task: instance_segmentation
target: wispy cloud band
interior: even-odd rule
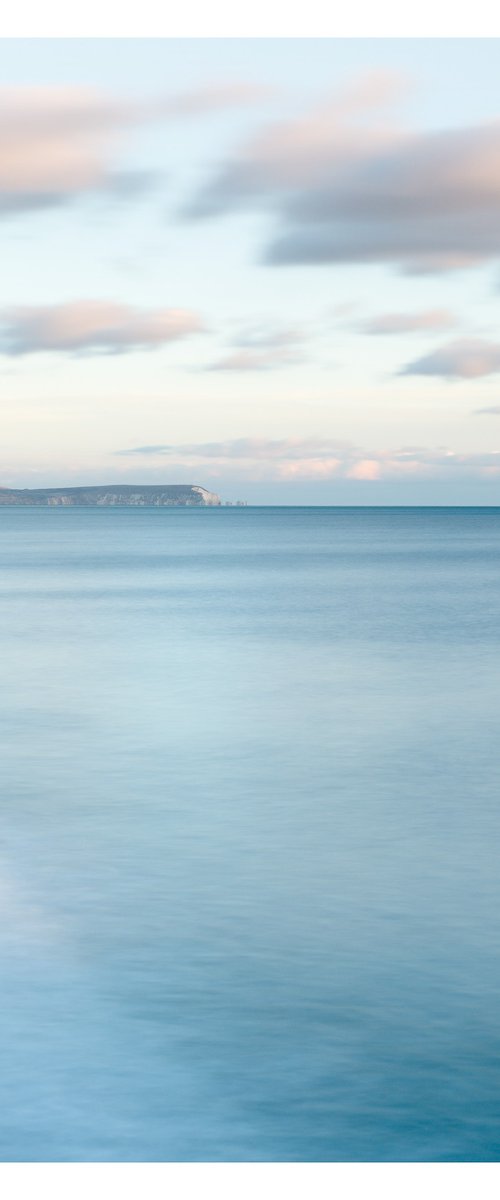
[[[458,453],[446,448],[407,447],[369,450],[336,439],[306,438],[267,439],[263,438],[240,438],[217,442],[145,445],[117,451],[117,455],[150,461],[167,459],[171,462],[198,467],[206,466],[212,477],[235,477],[250,480],[313,480],[343,479],[375,483],[380,480],[423,479],[450,479],[450,471],[457,477],[487,478],[500,476],[500,449],[482,453]]]
[[[200,317],[190,310],[176,309],[156,309],[142,310],[110,301],[82,300],[54,306],[23,306],[0,312],[0,353],[14,357],[43,352],[121,354],[133,351],[158,348],[168,343],[202,331],[203,325]]]

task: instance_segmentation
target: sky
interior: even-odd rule
[[[1,418],[0,487],[27,487],[111,483],[195,483],[217,492],[225,499],[260,504],[499,504],[500,496],[500,92],[499,39],[7,39],[0,40],[0,376]]]

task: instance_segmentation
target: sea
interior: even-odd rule
[[[225,508],[1,508],[0,513],[0,1154],[3,1161],[278,1162],[500,1161],[500,508]]]

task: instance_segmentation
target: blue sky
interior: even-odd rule
[[[500,475],[500,124],[498,40],[230,40],[6,40],[0,43],[0,225],[2,240],[0,287],[1,485],[22,486],[122,481],[201,483],[227,497],[262,503],[498,503]]]

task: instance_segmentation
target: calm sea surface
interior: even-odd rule
[[[500,1160],[500,509],[0,509],[0,903],[0,1157],[4,1160]]]

